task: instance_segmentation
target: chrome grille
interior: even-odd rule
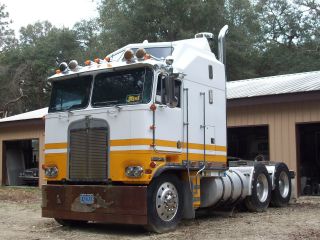
[[[78,129],[70,130],[69,157],[69,176],[70,180],[86,181],[102,181],[107,179],[107,168],[108,156],[107,152],[108,146],[108,128],[87,128],[85,129]]]

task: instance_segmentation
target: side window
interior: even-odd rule
[[[115,54],[111,56],[111,60],[114,61],[119,61],[121,58],[124,52],[125,51],[121,51],[121,52]]]
[[[166,80],[166,76],[164,75],[159,75],[157,83],[156,99],[156,103],[166,105],[167,103],[167,97],[165,84]],[[178,101],[178,103],[176,107],[180,108],[181,106],[180,102],[181,92],[181,82],[176,80],[175,80],[174,85],[174,94]]]

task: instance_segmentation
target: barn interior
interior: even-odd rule
[[[298,155],[298,162],[300,166],[300,189],[301,195],[320,195],[320,133],[320,123],[313,123],[311,124],[303,124],[297,125],[298,135],[297,133]]]
[[[4,185],[11,186],[20,186],[25,185],[34,186],[38,186],[39,176],[39,139],[28,139],[24,140],[4,141],[3,144],[3,152],[4,158],[3,165]]]
[[[268,126],[253,126],[251,127],[236,127],[228,128],[227,134],[228,148],[228,156],[233,157],[240,158],[246,160],[269,160],[269,145],[268,130]]]

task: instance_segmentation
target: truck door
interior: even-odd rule
[[[208,161],[212,161],[214,158],[215,154],[216,156],[215,140],[216,142],[215,135],[215,124],[214,117],[215,117],[213,104],[213,100],[211,100],[211,97],[209,93],[211,91],[205,91],[208,89],[204,89],[206,90],[200,92],[199,96],[199,103],[197,112],[191,112],[194,114],[198,116],[198,120],[200,120],[200,139],[199,139],[203,146],[202,150],[204,155],[204,160]]]
[[[166,105],[167,96],[165,88],[165,75],[159,75],[157,83],[156,96],[156,103],[157,109],[155,112],[155,149],[158,151],[175,152],[182,153],[182,134],[183,128],[181,102],[181,82],[175,79],[175,95],[177,99],[176,107],[170,107]]]

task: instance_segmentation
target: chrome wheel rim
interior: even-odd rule
[[[157,192],[156,199],[156,205],[157,213],[160,219],[164,221],[170,221],[174,218],[177,213],[179,205],[179,200],[178,193],[176,188],[173,184],[169,182],[164,182],[159,188]]]
[[[265,174],[260,174],[257,179],[256,188],[257,192],[257,196],[260,202],[265,202],[268,197],[268,193],[269,193],[268,189],[268,185],[267,176],[266,178]]]
[[[289,179],[287,174],[285,174],[287,173],[283,171],[280,173],[279,180],[279,189],[280,195],[284,198],[286,198],[288,196],[290,187],[289,184]]]

